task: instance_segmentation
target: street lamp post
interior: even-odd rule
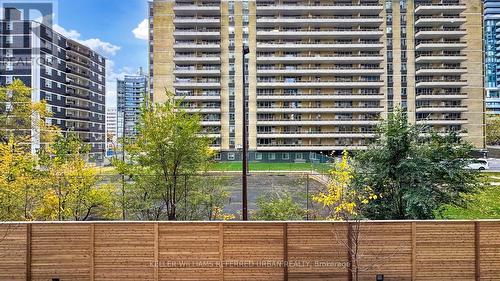
[[[249,53],[249,47],[243,44],[242,55],[242,68],[243,78],[242,101],[242,116],[243,114],[242,121],[242,181],[242,213],[243,221],[248,221],[247,183],[248,165],[247,152],[248,148],[247,129],[247,117],[246,88],[246,74],[245,59],[245,55]]]

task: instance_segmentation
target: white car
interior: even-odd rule
[[[477,170],[481,171],[488,170],[489,168],[489,164],[487,160],[485,159],[472,159],[470,164],[468,164],[467,169]]]

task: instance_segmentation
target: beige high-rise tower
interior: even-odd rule
[[[439,132],[457,131],[479,148],[484,147],[484,106],[482,38],[482,2],[478,0],[247,0],[240,1],[202,0],[156,0],[151,3],[151,42],[150,51],[153,99],[158,103],[164,99],[166,89],[185,99],[186,106],[190,111],[202,113],[205,132],[215,138],[214,146],[221,150],[223,159],[233,160],[242,142],[242,89],[247,88],[249,145],[252,158],[272,161],[291,160],[309,160],[309,152],[325,152],[362,149],[373,136],[376,124],[397,106],[408,112],[410,122],[424,125]],[[247,85],[243,85],[242,73],[243,65],[242,48],[244,43],[249,46],[250,54],[246,56]]]

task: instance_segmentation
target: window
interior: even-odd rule
[[[11,31],[13,30],[13,23],[11,22],[7,22],[6,25],[6,30]]]
[[[228,153],[228,160],[235,160],[235,153],[231,152],[232,153]]]
[[[295,159],[298,160],[302,160],[303,158],[303,154],[301,153],[296,153],[295,155]]]
[[[13,63],[11,62],[7,62],[6,65],[6,71],[12,71],[13,69]]]
[[[215,157],[213,158],[218,161],[221,160],[221,154],[220,153],[216,153]]]
[[[45,73],[50,76],[52,76],[52,69],[50,68],[45,68]]]
[[[52,88],[52,81],[48,80],[45,80],[45,86],[48,88]]]
[[[258,160],[262,160],[262,153],[256,152],[255,155],[255,159]]]
[[[11,49],[7,49],[6,52],[6,57],[13,57],[13,50]]]
[[[268,156],[268,160],[275,160],[276,158],[276,154],[274,153],[269,153]]]
[[[45,98],[46,101],[52,101],[52,95],[50,93],[46,93]]]
[[[290,158],[290,157],[289,153],[283,153],[282,158],[284,160],[289,160]]]
[[[12,35],[10,35],[6,37],[6,43],[9,44],[13,44],[14,38]]]
[[[6,84],[8,85],[12,84],[13,80],[13,76],[6,76]]]

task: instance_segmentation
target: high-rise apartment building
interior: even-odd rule
[[[117,108],[113,107],[107,107],[106,110],[106,148],[107,156],[111,156],[115,154],[117,149],[118,143],[118,137],[117,133],[118,127],[117,118],[118,120]]]
[[[150,3],[150,54],[154,101],[162,102],[165,88],[183,98],[187,110],[202,114],[205,132],[215,138],[214,146],[222,152],[222,159],[233,159],[242,143],[242,88],[247,88],[249,145],[253,157],[260,160],[263,152],[267,152],[264,160],[291,160],[308,158],[308,153],[363,149],[374,135],[374,129],[379,121],[398,106],[408,113],[409,121],[440,132],[457,131],[479,148],[484,146],[484,90],[482,44],[482,2],[478,0],[257,0],[232,1],[204,0],[156,0]],[[244,44],[249,46],[250,52],[243,61],[242,49]],[[242,72],[244,66],[247,71],[247,84],[243,85]]]
[[[13,9],[5,9],[3,18],[0,22],[0,51],[2,64],[0,66],[0,85],[10,84],[15,79],[19,79],[32,89],[32,99],[35,103],[44,99],[53,115],[45,121],[59,127],[63,133],[72,132],[76,133],[83,141],[91,146],[91,150],[89,159],[99,161],[103,159],[105,146],[105,58],[89,48],[56,32],[49,27],[35,21],[22,20],[20,11]],[[40,140],[34,136],[31,150],[35,151],[40,148]]]
[[[148,99],[149,94],[148,83],[148,77],[142,74],[142,69],[139,75],[128,75],[121,79],[117,79],[118,109],[118,130],[117,134],[120,139],[125,135],[125,139],[134,139],[137,134],[137,126],[139,122],[141,112],[141,108]]]
[[[500,59],[498,58],[500,55],[500,0],[484,0],[484,19],[485,51],[485,76],[486,98],[486,109],[487,113],[500,114]]]

